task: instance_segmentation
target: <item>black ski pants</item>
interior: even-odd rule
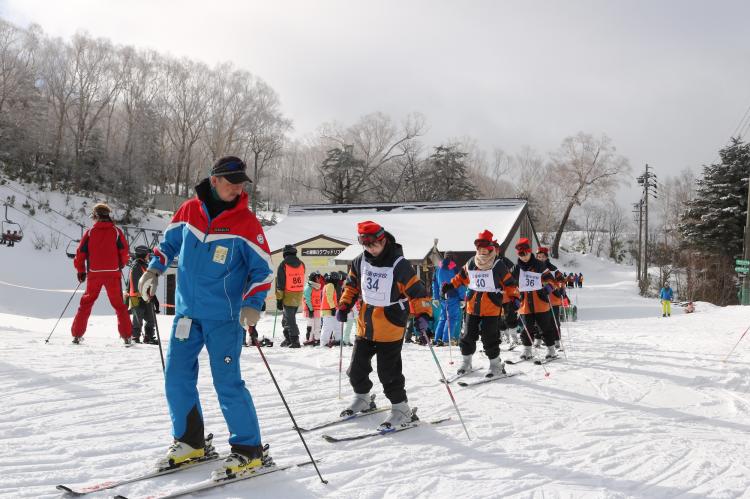
[[[357,394],[368,394],[374,385],[368,376],[372,371],[372,357],[377,355],[377,373],[384,390],[384,394],[392,404],[396,404],[407,401],[405,386],[405,379],[403,375],[401,353],[403,342],[399,340],[394,342],[376,342],[358,336],[354,344],[350,366],[347,371],[351,385]]]
[[[286,325],[285,333],[287,329],[289,335],[288,339],[293,342],[295,341],[299,341],[299,329],[296,320],[297,307],[284,305],[283,310],[283,319]]]
[[[131,334],[133,338],[140,338],[142,327],[144,328],[144,338],[151,340],[155,339],[154,329],[155,327],[155,316],[152,304],[141,299],[138,299],[139,305],[131,307],[132,317],[132,325]]]
[[[524,346],[532,346],[527,330],[533,339],[535,329],[538,328],[541,332],[545,346],[553,346],[557,338],[557,332],[552,314],[549,310],[548,312],[520,315],[519,318],[525,330],[520,333],[521,339]]]
[[[481,337],[485,353],[489,359],[493,359],[499,356],[500,350],[499,320],[499,316],[488,316],[484,317],[470,314],[466,315],[466,324],[459,341],[460,350],[462,355],[473,355],[476,351],[476,342]]]

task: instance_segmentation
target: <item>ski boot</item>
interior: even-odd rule
[[[470,372],[472,369],[472,355],[463,355],[462,358],[463,356],[462,364],[457,371],[457,374],[461,375]]]
[[[130,347],[132,344],[132,338],[130,337],[122,337],[123,342],[125,347]]]
[[[194,448],[183,442],[175,441],[169,448],[165,457],[159,460],[156,464],[157,469],[160,471],[179,467],[192,462],[205,460],[207,458],[212,458],[217,455],[215,449],[212,444],[213,434],[209,434],[206,438],[203,448]]]
[[[140,336],[132,336],[132,342],[134,343],[139,344],[141,343],[141,339]],[[145,344],[145,339],[147,338],[144,338],[144,342]]]
[[[541,338],[535,338],[533,346],[535,348],[541,348],[542,341]]]
[[[378,431],[388,431],[418,420],[416,414],[409,407],[408,402],[405,401],[392,405],[390,413],[386,420],[378,427]]]
[[[524,349],[520,356],[521,361],[522,360],[529,360],[533,359],[533,355],[532,348],[531,346],[524,346]]]
[[[290,341],[286,338],[281,342],[280,347],[289,347],[290,345]]]
[[[81,344],[83,341],[83,337],[81,336],[74,336],[72,342],[74,344]]]
[[[560,340],[556,340],[555,343],[555,347],[558,351],[562,351],[563,349],[562,345],[561,344]]]
[[[301,346],[298,337],[294,337],[289,340],[288,348],[296,349],[297,348],[301,348]]]
[[[375,394],[371,395],[369,393],[363,394],[359,394],[355,393],[352,401],[347,408],[340,413],[340,417],[347,417],[359,412],[365,412],[376,409],[376,405],[374,401],[375,397]]]
[[[554,345],[549,345],[551,346],[547,346],[547,354],[545,355],[545,359],[554,359],[558,358],[557,352]]]
[[[234,451],[223,461],[221,467],[213,471],[211,477],[213,480],[217,480],[229,477],[234,477],[238,475],[250,474],[265,466],[270,466],[274,464],[268,453],[269,445],[250,450],[247,454]]]
[[[488,372],[484,377],[490,378],[506,374],[504,361],[503,363],[499,356],[489,360],[489,365]]]

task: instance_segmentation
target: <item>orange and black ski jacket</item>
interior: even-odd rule
[[[431,317],[432,311],[430,296],[425,286],[418,277],[413,267],[407,260],[402,258],[396,263],[399,257],[403,257],[402,246],[396,243],[392,235],[386,232],[387,243],[382,253],[376,258],[365,251],[353,260],[339,304],[345,304],[350,310],[361,294],[361,265],[363,257],[370,265],[381,267],[393,267],[394,273],[390,296],[391,306],[375,306],[362,302],[358,314],[358,336],[377,342],[393,342],[402,340],[409,314],[411,305],[416,315],[426,314]]]
[[[520,293],[521,305],[518,311],[519,314],[524,315],[539,313],[546,313],[550,311],[550,304],[548,298],[538,291],[526,291]],[[539,260],[532,254],[529,262],[524,262],[519,259],[513,272],[513,278],[518,281],[521,270],[528,272],[533,272],[542,274],[542,285],[551,284],[554,288],[554,277],[551,271],[545,267],[547,265]]]
[[[468,271],[479,270],[476,265],[472,257],[461,269],[461,270],[451,281],[454,287],[458,288],[463,285],[467,287],[466,298],[466,310],[468,314],[481,317],[498,316],[502,314],[503,295],[512,296],[517,293],[516,281],[501,259],[496,259],[492,268],[494,285],[498,292],[482,292],[473,290],[468,288],[470,281]]]

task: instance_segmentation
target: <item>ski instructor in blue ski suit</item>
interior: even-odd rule
[[[240,358],[245,330],[254,328],[273,278],[268,244],[260,223],[248,207],[248,196],[244,190],[245,182],[249,182],[245,163],[237,157],[229,156],[219,159],[213,166],[209,177],[196,186],[196,196],[182,204],[165,230],[163,242],[156,248],[148,269],[139,281],[139,291],[143,297],[154,296],[158,279],[175,257],[179,258],[177,275],[176,312],[168,347],[165,377],[166,396],[170,412],[174,441],[159,467],[173,466],[202,458],[213,446],[205,440],[203,418],[197,387],[199,354],[205,345],[208,353],[213,382],[230,435],[231,453],[214,475],[218,476],[249,471],[262,465],[263,451],[259,426],[253,401],[241,377]]]

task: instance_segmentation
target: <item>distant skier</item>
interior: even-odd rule
[[[362,302],[359,310],[357,339],[354,344],[350,366],[347,372],[354,394],[353,400],[341,415],[350,415],[370,408],[371,398],[369,393],[373,385],[368,376],[372,369],[372,357],[377,356],[377,372],[386,396],[391,403],[391,410],[386,420],[380,425],[381,429],[394,428],[410,422],[416,417],[409,406],[405,389],[401,354],[404,331],[409,312],[407,302],[413,303],[416,316],[415,324],[421,334],[426,333],[432,312],[429,294],[410,263],[404,258],[402,246],[380,225],[370,220],[357,224],[358,240],[365,250],[353,260],[336,315],[340,323],[345,321],[357,298],[361,297]]]
[[[578,287],[581,288],[583,287],[584,278],[582,273],[579,273],[578,276]]]
[[[138,290],[138,283],[140,278],[147,269],[148,264],[147,260],[152,251],[146,246],[141,245],[136,247],[134,251],[135,257],[130,270],[128,280],[128,297],[131,313],[132,311],[132,338],[135,343],[140,343],[141,331],[143,328],[144,334],[143,343],[148,344],[157,344],[157,340],[155,336],[155,324],[156,318],[153,304],[142,298]],[[157,297],[151,297],[152,302]]]
[[[86,290],[81,298],[79,306],[71,327],[74,344],[80,343],[87,328],[88,320],[94,303],[98,297],[102,287],[104,287],[111,305],[116,311],[119,334],[125,344],[130,346],[132,326],[129,313],[121,295],[122,281],[121,269],[125,267],[130,257],[127,240],[122,230],[116,227],[110,216],[110,207],[102,202],[93,207],[90,217],[95,221],[93,227],[85,231],[76,251],[74,262],[79,283],[87,281]]]
[[[432,286],[432,294],[433,300],[440,308],[439,319],[436,326],[434,343],[437,347],[446,345],[459,335],[462,316],[460,302],[464,300],[465,290],[464,286],[449,291],[444,298],[441,294],[441,289],[444,284],[451,281],[460,270],[457,266],[454,254],[449,251],[435,270]]]
[[[318,271],[314,271],[309,274],[307,282],[303,292],[306,307],[307,325],[307,338],[303,345],[308,346],[316,346],[320,344],[321,324],[322,324],[321,311],[321,305],[322,289],[325,283],[322,275]]]
[[[506,372],[500,357],[498,321],[502,311],[503,294],[512,296],[517,293],[516,282],[501,259],[497,258],[492,233],[485,229],[474,241],[476,253],[461,269],[459,273],[449,282],[443,284],[441,291],[445,295],[463,285],[468,287],[466,295],[466,326],[459,341],[463,362],[456,373],[463,374],[472,370],[472,358],[476,350],[476,341],[481,337],[485,353],[490,361],[486,377],[498,376]]]
[[[254,403],[242,377],[240,362],[245,331],[254,331],[273,278],[269,248],[262,226],[248,207],[248,196],[243,186],[249,181],[245,163],[237,157],[227,156],[216,161],[209,176],[195,186],[196,196],[183,203],[174,215],[148,268],[139,281],[139,291],[143,298],[154,294],[158,280],[174,259],[178,258],[175,318],[168,347],[165,376],[165,392],[172,424],[173,442],[158,466],[169,467],[204,457],[207,449],[198,385],[200,352],[206,347],[214,385],[228,430],[230,453],[213,477],[250,472],[262,466],[265,455]]]
[[[338,303],[337,285],[339,278],[338,272],[327,273],[323,276],[325,283],[321,296],[321,312],[322,324],[320,336],[320,344],[329,347],[337,346],[341,340],[341,326],[335,316]]]
[[[521,298],[519,305],[519,312],[521,323],[526,330],[520,335],[525,349],[520,358],[528,360],[533,358],[532,345],[529,335],[533,335],[534,326],[538,326],[541,331],[547,351],[546,358],[550,359],[558,357],[554,346],[557,333],[551,311],[548,295],[554,290],[554,278],[551,272],[546,268],[546,264],[535,258],[528,238],[520,238],[516,245],[518,260],[512,276],[517,280]]]
[[[276,278],[276,288],[275,292],[277,311],[283,312],[285,340],[281,343],[281,347],[300,348],[299,334],[300,334],[296,319],[297,310],[302,301],[305,282],[305,265],[297,256],[297,249],[291,245],[285,245],[282,252],[283,258],[277,269]]]
[[[663,288],[661,288],[659,296],[661,302],[663,315],[661,317],[671,317],[671,301],[673,298],[673,291],[668,282],[665,282]]]

